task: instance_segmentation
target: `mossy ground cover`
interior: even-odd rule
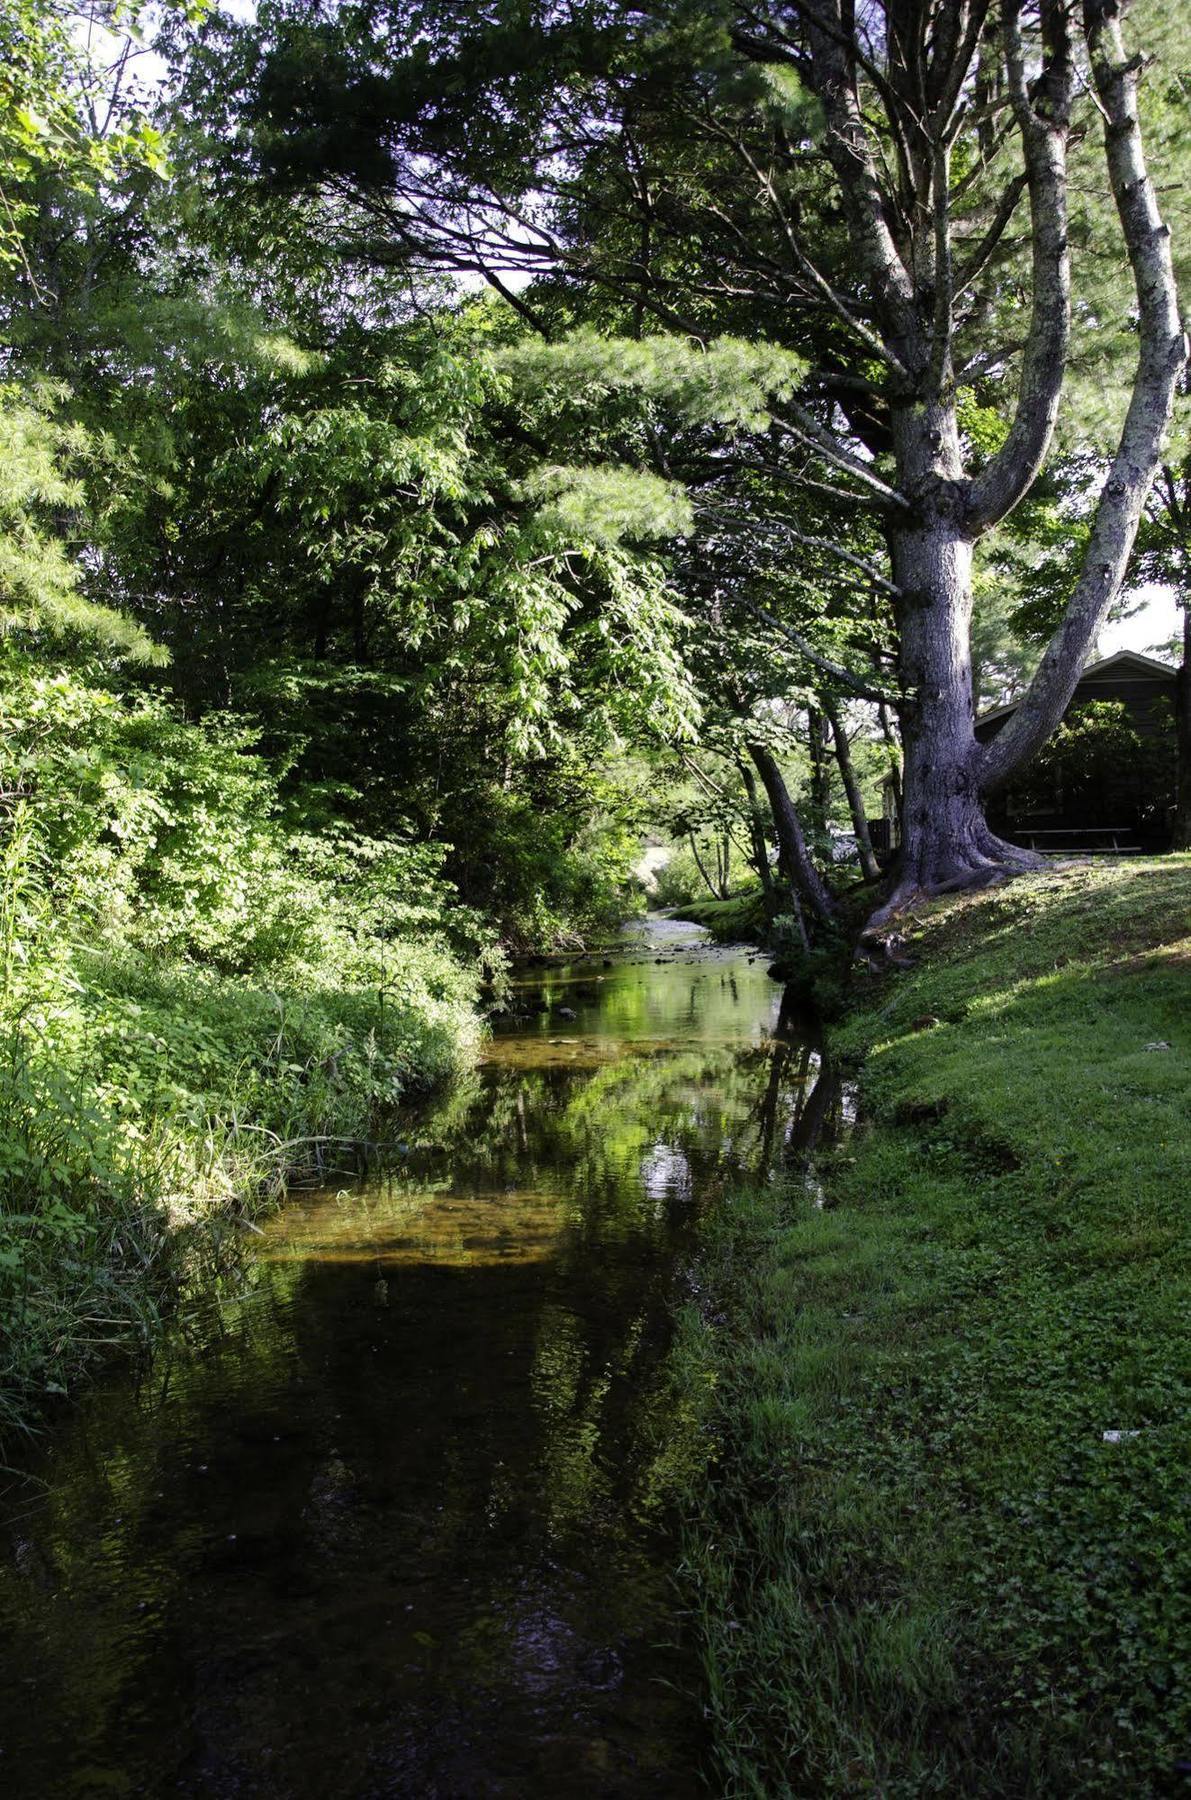
[[[834,1034],[836,1055],[861,1060],[862,1128],[823,1163],[827,1206],[817,1207],[795,1179],[736,1196],[720,1210],[699,1271],[703,1303],[686,1317],[679,1355],[688,1380],[703,1390],[717,1448],[713,1479],[689,1509],[686,1574],[703,1641],[718,1791],[731,1795],[1158,1795],[1184,1791],[1178,1764],[1191,1755],[1191,1540],[1187,1502],[1191,1444],[1191,1282],[1186,1231],[1191,1195],[1191,857],[1061,870],[923,910],[912,947],[917,967],[874,986]]]
[[[709,897],[690,901],[674,909],[672,916],[681,921],[698,924],[707,929],[714,941],[721,943],[757,941],[763,933],[765,925],[764,897],[760,885],[755,885],[724,900]]]

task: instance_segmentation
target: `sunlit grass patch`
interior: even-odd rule
[[[878,987],[837,1030],[837,1047],[864,1063],[865,1125],[853,1143],[822,1161],[830,1210],[813,1209],[798,1183],[740,1196],[723,1207],[704,1250],[703,1285],[709,1297],[685,1351],[715,1377],[704,1388],[718,1449],[714,1484],[692,1503],[687,1539],[690,1590],[702,1627],[718,1791],[728,1794],[1165,1794],[1191,1741],[1191,1648],[1184,1617],[1191,1572],[1184,1475],[1191,1457],[1191,1265],[1186,1228],[1191,1185],[1191,857],[1059,871],[920,914],[915,969]]]

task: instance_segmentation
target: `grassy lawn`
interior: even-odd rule
[[[726,1795],[1163,1795],[1188,1791],[1176,1765],[1191,1754],[1191,1283],[1186,1230],[1191,1201],[1191,857],[1051,873],[923,910],[912,947],[917,968],[867,989],[833,1038],[837,1055],[860,1061],[864,1127],[823,1164],[829,1204],[817,1209],[795,1180],[736,1196],[721,1209],[700,1270],[702,1304],[685,1318],[679,1355],[687,1380],[704,1391],[717,1449],[712,1480],[689,1508],[686,1573],[702,1636],[715,1754],[713,1788]]]

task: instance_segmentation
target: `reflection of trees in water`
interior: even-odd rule
[[[465,1079],[444,1100],[409,1121],[409,1139],[379,1178],[337,1195],[299,1199],[270,1231],[272,1255],[363,1260],[374,1253],[380,1278],[388,1261],[449,1260],[460,1263],[585,1253],[585,1246],[657,1233],[692,1219],[734,1177],[761,1178],[807,1153],[836,1123],[840,1088],[813,1043],[814,1024],[785,997],[774,1037],[757,1046],[701,1044],[683,1051],[655,1049],[589,1068],[493,1065]]]
[[[710,1050],[681,1055],[665,1054],[637,1059],[600,1071],[572,1097],[559,1124],[562,1145],[572,1169],[572,1194],[599,1213],[616,1206],[643,1220],[667,1216],[702,1198],[704,1184],[735,1158],[737,1135],[747,1115],[754,1077],[748,1066],[750,1052]]]
[[[832,1123],[839,1096],[796,1012],[784,1007],[777,1036],[762,1046],[648,1053],[588,1071],[489,1069],[465,1077],[448,1096],[407,1124],[409,1151],[390,1179],[323,1199],[330,1222],[350,1236],[353,1212],[384,1211],[386,1186],[405,1220],[451,1189],[507,1199],[515,1223],[518,1193],[557,1208],[559,1228],[549,1254],[564,1286],[599,1259],[598,1299],[582,1317],[567,1305],[543,1304],[532,1315],[531,1381],[550,1472],[551,1509],[575,1521],[600,1487],[610,1407],[627,1426],[623,1394],[634,1387],[642,1397],[637,1429],[652,1437],[659,1467],[669,1454],[666,1420],[644,1400],[666,1336],[656,1283],[668,1284],[673,1227],[683,1225],[735,1175],[764,1174],[810,1146]],[[194,1441],[232,1366],[238,1391],[268,1394],[284,1388],[297,1369],[312,1375],[313,1348],[335,1316],[311,1312],[307,1275],[321,1275],[318,1231],[309,1240],[309,1262],[243,1259],[244,1238],[228,1238],[223,1279],[207,1287],[208,1298],[145,1377],[142,1405],[151,1412],[168,1401],[169,1428]],[[105,1505],[128,1519],[149,1506],[158,1481],[155,1454],[111,1455],[113,1445],[140,1432],[115,1422],[119,1393],[94,1396],[79,1422],[77,1448],[88,1462],[86,1411],[98,1422],[107,1452],[91,1473],[104,1489]],[[68,1568],[74,1560],[76,1536],[68,1502],[49,1543]],[[280,1234],[290,1228],[284,1213],[275,1223]],[[476,1270],[489,1261],[478,1248]]]
[[[754,1167],[757,1179],[762,1179],[780,1165],[803,1162],[823,1139],[837,1135],[841,1128],[842,1086],[835,1070],[818,1044],[815,1021],[799,1011],[787,989],[769,1055],[767,1078],[756,1102],[757,1143]]]
[[[637,1055],[592,1071],[491,1070],[465,1112],[455,1111],[450,1132],[436,1119],[433,1133],[456,1184],[471,1177],[530,1184],[546,1173],[556,1184],[561,1170],[575,1225],[598,1225],[610,1208],[641,1221],[706,1201],[724,1176],[747,1173],[759,1178],[811,1151],[840,1128],[841,1083],[817,1046],[817,1026],[786,996],[774,1036],[763,1045]]]
[[[640,1225],[702,1195],[702,1184],[717,1174],[748,1170],[757,1129],[756,1096],[773,1059],[773,1047],[742,1049],[708,1048],[682,1053],[665,1051],[631,1057],[593,1070],[489,1068],[465,1097],[423,1117],[409,1153],[387,1173],[395,1194],[524,1191],[540,1185],[564,1196],[571,1224],[599,1228],[612,1212]]]
[[[667,1556],[639,1534],[642,1519],[657,1519],[701,1450],[695,1402],[671,1391],[665,1373],[685,1226],[728,1180],[777,1168],[831,1128],[838,1092],[797,1012],[784,1008],[776,1037],[762,1045],[658,1050],[592,1069],[487,1067],[403,1125],[408,1147],[392,1177],[339,1195],[302,1196],[268,1230],[294,1235],[294,1260],[256,1263],[245,1303],[212,1305],[157,1363],[139,1403],[117,1387],[93,1391],[57,1452],[53,1489],[28,1536],[29,1577],[13,1561],[0,1576],[0,1611],[10,1623],[16,1664],[50,1668],[62,1692],[49,1724],[86,1718],[102,1759],[131,1692],[161,1726],[160,1756],[150,1744],[141,1792],[172,1786],[171,1694],[190,1691],[216,1717],[233,1767],[253,1754],[260,1715],[278,1744],[307,1747],[318,1728],[286,1698],[306,1692],[310,1658],[319,1657],[328,1727],[362,1700],[429,1720],[446,1690],[518,1706],[534,1680],[534,1706],[557,1690],[564,1720],[585,1680],[592,1647],[656,1642],[664,1627]],[[442,1253],[452,1196],[526,1236],[541,1227],[541,1257],[502,1263],[489,1236],[465,1257]],[[389,1227],[426,1235],[425,1266],[395,1269],[383,1306],[374,1295],[376,1270],[334,1253]],[[93,1626],[81,1651],[69,1609],[44,1605],[44,1585],[69,1589]],[[368,1669],[320,1649],[333,1632],[367,1639]],[[272,1673],[237,1659],[267,1632]],[[449,1660],[447,1676],[410,1674],[433,1656]],[[241,1277],[229,1253],[225,1302]],[[298,1217],[310,1213],[310,1237],[298,1243]],[[119,1533],[95,1526],[119,1516]]]

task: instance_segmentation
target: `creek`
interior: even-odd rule
[[[188,1306],[144,1371],[116,1371],[93,1387],[9,1482],[0,1509],[0,1791],[15,1800],[89,1796],[251,1796],[253,1800],[689,1795],[699,1792],[700,1698],[674,1577],[673,1486],[701,1455],[697,1431],[668,1380],[667,1354],[701,1218],[738,1180],[762,1178],[815,1123],[817,1058],[756,954],[706,945],[698,929],[652,919],[614,950],[524,971],[479,1067],[448,1096],[402,1123],[406,1136],[383,1174],[292,1194],[229,1279]]]

